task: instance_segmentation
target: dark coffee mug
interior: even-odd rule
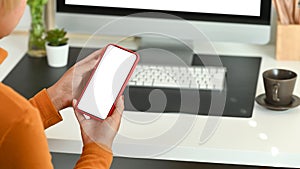
[[[286,106],[292,103],[292,101],[293,91],[295,86],[297,75],[295,72],[289,70],[279,69],[272,69],[264,72],[263,75],[264,84],[266,95],[266,99],[265,101],[270,104],[276,106]]]

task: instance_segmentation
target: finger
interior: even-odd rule
[[[113,113],[112,116],[112,118],[118,120],[118,121],[120,120],[124,110],[124,96],[120,96],[122,97],[119,97],[117,102],[116,104],[116,108]]]
[[[83,114],[79,112],[75,111],[75,114],[77,119],[80,124],[81,124],[82,121],[86,120]]]
[[[87,56],[83,59],[79,61],[79,62],[74,65],[74,66],[79,68],[85,65],[86,66],[87,64],[90,68],[94,68],[92,67],[96,64],[102,53],[102,49],[98,50]]]
[[[75,99],[73,99],[72,104],[72,105],[74,109],[77,103],[77,100]]]
[[[90,116],[83,114],[84,118],[88,120],[91,119]]]
[[[74,99],[72,105],[73,103],[73,107],[75,114],[75,115],[79,123],[81,123],[84,119],[85,121],[85,118],[82,113],[77,112],[75,108],[77,101],[78,100]]]
[[[97,64],[101,57],[99,57],[103,55],[105,50],[104,49],[100,49],[98,50],[97,50],[91,54],[89,55],[85,58],[74,65],[75,68],[79,70],[77,71],[81,77],[83,75],[81,74],[87,71],[92,71],[90,70],[94,69],[95,65]]]
[[[98,60],[99,59],[101,54],[102,54],[102,49],[98,49],[100,50],[97,50],[88,56],[84,59],[82,60],[83,62],[84,63],[88,62],[92,60]]]
[[[120,112],[118,113],[122,115],[124,110],[124,97],[122,94],[121,98],[120,96],[116,104],[116,109]]]

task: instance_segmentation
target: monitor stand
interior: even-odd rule
[[[141,58],[140,63],[143,64],[160,65],[191,66],[194,54],[192,41],[186,41],[188,40],[183,41],[170,38],[144,37],[140,39],[139,47],[137,51],[140,54]]]

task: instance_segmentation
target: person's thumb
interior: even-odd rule
[[[79,123],[81,123],[84,119],[85,121],[85,118],[82,113],[81,113],[77,111],[75,105],[76,107],[77,102],[76,98],[75,100],[74,98],[72,103],[75,114],[76,117]]]

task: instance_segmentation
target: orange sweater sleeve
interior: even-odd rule
[[[109,169],[113,159],[112,157],[112,153],[111,150],[101,145],[95,143],[91,143],[84,146],[83,149],[81,156],[77,163],[75,167],[75,169],[83,169],[81,168],[88,169],[96,169],[94,168],[101,169]]]
[[[0,146],[0,168],[9,168],[52,169],[51,157],[48,146],[46,137],[44,131],[44,129],[56,123],[61,120],[61,117],[52,104],[45,89],[39,93],[30,100],[30,102],[18,94],[10,88],[0,83]],[[87,168],[109,168],[112,161],[112,155],[111,151],[100,145],[93,143],[83,147],[82,155],[76,165],[76,169]]]
[[[63,120],[62,119],[62,118],[58,111],[56,109],[51,101],[46,89],[44,89],[41,91],[32,98],[29,100],[31,104],[39,110],[42,121],[45,129]]]
[[[7,51],[3,50],[5,49],[0,48],[0,64],[5,60],[8,55]]]
[[[1,102],[0,111],[0,164],[1,168],[22,168],[41,169],[39,168],[48,169],[52,169],[51,156],[48,149],[47,139],[44,133],[44,128],[39,114],[38,109],[34,108],[27,100],[18,94],[10,88],[0,83],[0,104]]]

